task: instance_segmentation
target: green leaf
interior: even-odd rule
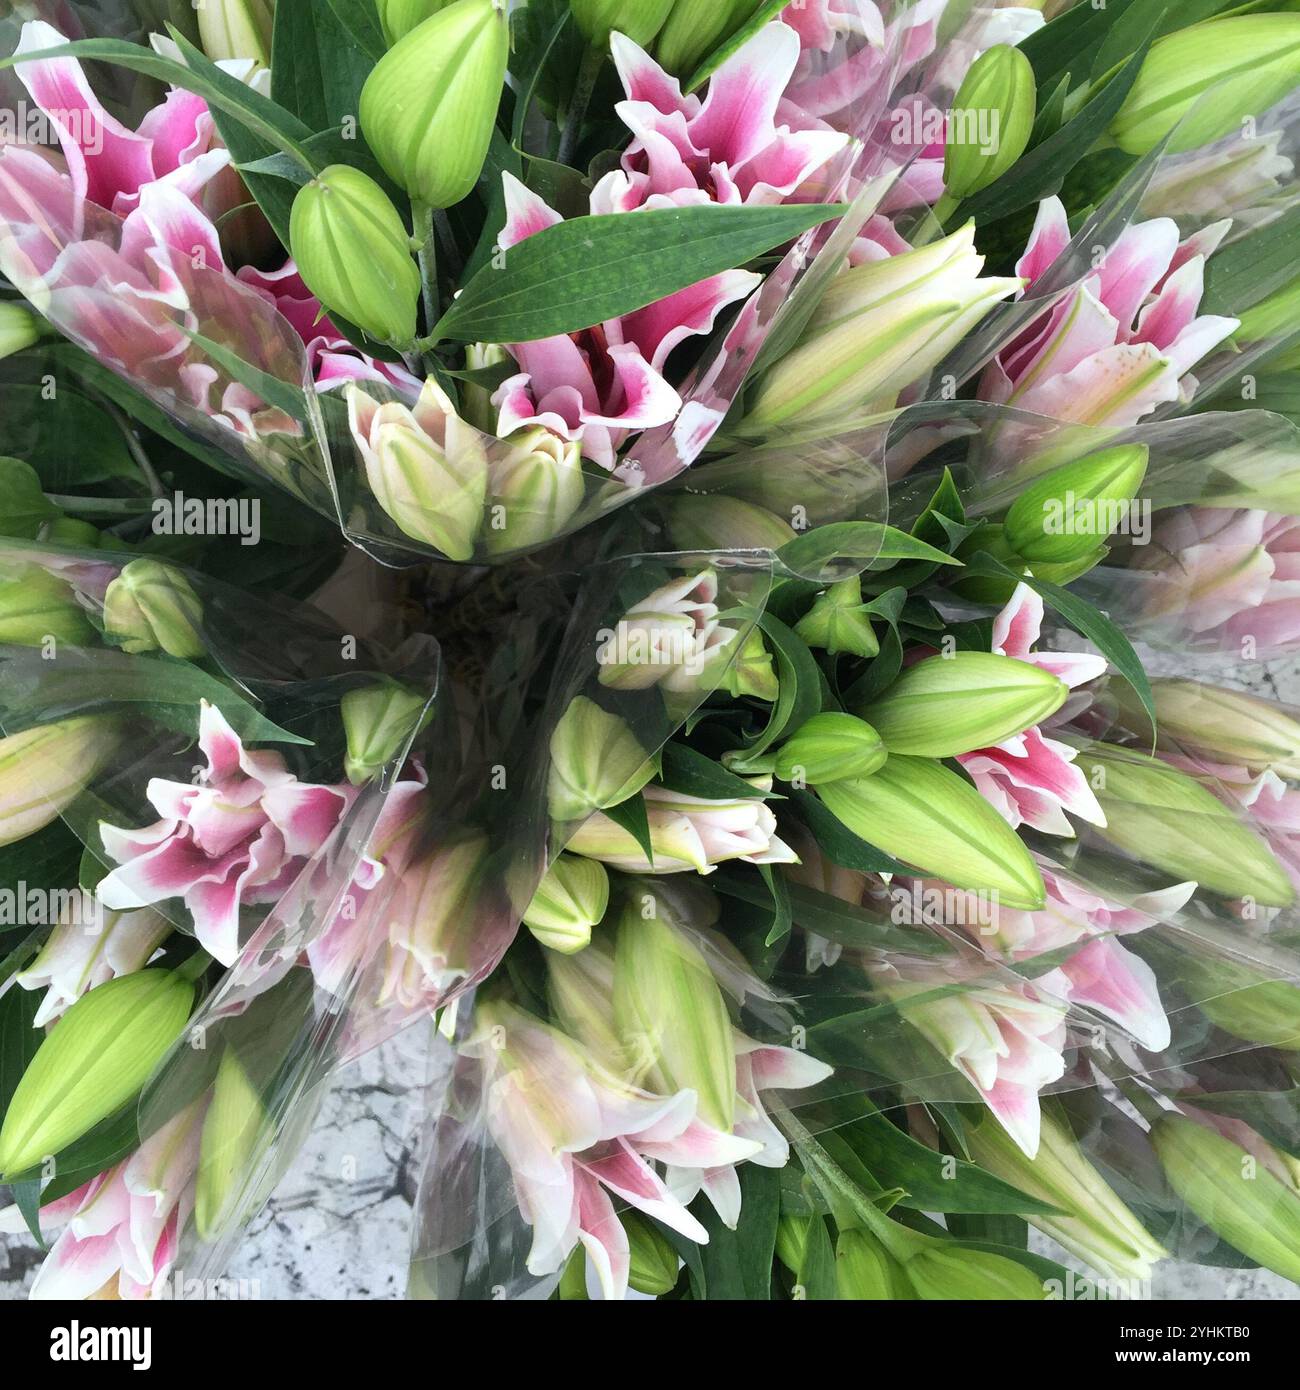
[[[186,329],[188,336],[220,367],[237,382],[257,394],[266,404],[282,411],[300,423],[308,423],[310,418],[303,391],[246,362],[236,353],[193,330]]]
[[[134,656],[112,649],[81,650],[61,648],[59,663],[41,662],[38,651],[23,649],[0,649],[0,707],[5,725],[17,728],[81,713],[108,712],[123,706],[135,706],[138,714],[195,736],[201,700],[217,705],[241,738],[251,742],[277,742],[311,746],[311,741],[279,727],[220,679],[187,662],[164,656]]]
[[[707,1197],[701,1196],[692,1207],[709,1234],[709,1241],[699,1249],[709,1300],[738,1301],[765,1301],[771,1299],[771,1277],[777,1225],[780,1212],[780,1171],[747,1163],[739,1170],[742,1217],[734,1232],[725,1226]]]
[[[809,1225],[803,1255],[798,1273],[797,1280],[804,1301],[839,1300],[835,1251],[824,1219],[815,1216]]]
[[[44,1031],[34,1026],[34,1020],[42,999],[42,991],[12,987],[0,999],[0,1117],[5,1114],[19,1082],[44,1038]]]
[[[1052,135],[1020,158],[1012,168],[979,193],[964,201],[955,215],[952,224],[972,218],[982,224],[1004,217],[1059,192],[1069,171],[1093,148],[1119,110],[1136,80],[1148,47],[1144,45],[1080,111]]]
[[[638,212],[634,215],[577,217],[555,225],[525,239],[506,253],[504,268],[489,264],[480,269],[436,326],[433,338],[503,343],[530,341],[574,332],[632,312],[720,272],[739,266],[841,213],[838,206],[730,207],[714,205]]]
[[[358,48],[366,54],[372,64],[377,63],[385,54],[387,49],[375,4],[370,0],[326,0],[336,22]]]
[[[1030,586],[1073,628],[1093,643],[1129,684],[1137,695],[1154,729],[1157,725],[1154,698],[1146,672],[1131,644],[1118,627],[1095,607],[1061,587],[1027,575],[1019,575],[987,553],[979,553],[968,564],[968,572],[1017,580]]]
[[[644,796],[639,792],[627,800],[613,807],[605,808],[603,813],[633,837],[653,868],[654,857],[648,821],[648,815]]]
[[[1029,58],[1040,86],[1068,71],[1082,71],[1090,62],[1109,32],[1134,0],[1110,0],[1106,5],[1077,4],[1022,41],[1018,47]]]
[[[789,881],[782,875],[778,875],[771,864],[758,865],[760,875],[769,891],[773,906],[773,921],[764,942],[765,947],[770,947],[783,940],[790,934],[793,922],[791,909]]]
[[[47,398],[43,388],[35,384],[17,383],[0,388],[5,423],[6,449],[32,466],[44,491],[64,494],[113,479],[140,477],[120,428],[104,411],[78,392],[61,384],[55,401]]]
[[[670,742],[662,750],[662,766],[659,780],[669,789],[684,794],[718,800],[763,799],[765,793],[711,759],[686,745]]]
[[[803,820],[815,838],[820,849],[835,863],[843,867],[867,873],[890,873],[911,874],[910,870],[853,833],[809,791],[792,790],[790,795]]]
[[[1251,307],[1292,278],[1296,272],[1296,248],[1300,233],[1300,205],[1296,205],[1216,253],[1206,262],[1206,286],[1201,312],[1234,316]]]
[[[834,560],[865,560],[870,568],[888,568],[879,561],[922,560],[935,564],[959,566],[961,562],[923,540],[886,524],[867,521],[830,523],[817,527],[782,546],[777,557],[790,571],[801,576],[819,573]]]
[[[0,456],[0,536],[28,539],[34,539],[42,524],[60,515],[59,509],[45,497],[39,476],[29,464],[15,458]]]
[[[683,91],[694,92],[707,81],[711,74],[788,6],[790,0],[763,0],[758,8],[740,28],[706,57],[684,85]]]
[[[357,116],[362,88],[377,60],[352,33],[364,9],[373,23],[373,33],[378,32],[377,12],[371,0],[354,0],[347,6],[336,3],[309,5],[290,3],[276,7],[271,69],[273,99],[314,130],[322,130]],[[352,25],[343,20],[344,11],[351,11]]]
[[[768,724],[755,742],[746,748],[743,757],[730,759],[731,770],[737,772],[758,771],[756,764],[787,728],[796,728],[821,710],[823,702],[823,680],[821,671],[806,644],[786,625],[769,613],[760,618],[760,626],[774,649],[778,668],[779,694],[771,709]]]

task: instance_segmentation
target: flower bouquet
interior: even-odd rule
[[[169,0],[113,5],[37,0],[0,6],[0,402],[0,1177],[12,1200],[0,1220],[48,1248],[32,1296],[149,1298],[217,1282],[303,1142],[335,1073],[404,1029],[429,1040],[409,1256],[412,1298],[925,1299],[1169,1296],[1173,1261],[1300,1279],[1300,717],[1288,697],[1300,632],[1300,398],[1296,391],[1300,15],[1293,4],[948,0]]]

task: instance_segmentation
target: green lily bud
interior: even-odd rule
[[[1145,476],[1150,451],[1146,445],[1131,445],[1105,450],[1054,470],[1032,483],[1009,509],[1002,532],[1007,545],[1039,572],[1039,564],[1069,564],[1096,553],[1098,547],[1124,520]]]
[[[1152,1143],[1170,1186],[1195,1215],[1223,1239],[1253,1261],[1293,1281],[1300,1281],[1300,1196],[1236,1144],[1184,1115],[1164,1114],[1151,1129]]]
[[[818,1218],[793,1214],[782,1214],[778,1224],[775,1245],[775,1254],[778,1259],[792,1275],[797,1277],[804,1261],[808,1237],[813,1220]]]
[[[461,418],[484,435],[495,436],[497,431],[498,413],[491,401],[493,391],[489,386],[467,381],[461,383]],[[504,347],[496,344],[469,344],[466,349],[466,372],[484,372],[512,361]]]
[[[588,948],[573,955],[550,952],[546,954],[548,1000],[554,1017],[565,1034],[581,1044],[590,1057],[612,1074],[622,1076],[630,1070],[614,1016],[614,958],[608,935],[602,934]]]
[[[58,1152],[125,1105],[140,1089],[184,1027],[193,1001],[194,985],[177,973],[151,969],[111,979],[83,996],[69,1007],[39,1047],[19,1082],[0,1130],[0,1175],[13,1179]]]
[[[275,0],[205,0],[196,7],[201,45],[207,56],[215,62],[232,59],[250,59],[262,67],[270,67],[275,8]]]
[[[773,663],[773,659],[764,642],[761,630],[756,625],[750,632],[739,652],[726,673],[725,686],[734,699],[746,696],[772,702],[779,697],[779,682]]]
[[[116,748],[121,735],[116,721],[105,716],[81,716],[34,727],[0,739],[0,846],[14,843],[49,825],[72,803]]]
[[[1003,1127],[986,1115],[966,1132],[972,1157],[980,1166],[1018,1188],[1058,1209],[1059,1215],[1030,1215],[1029,1222],[1108,1278],[1142,1280],[1150,1278],[1153,1263],[1167,1256],[1168,1252],[1154,1240],[1085,1156],[1070,1131],[1046,1112],[1041,1117],[1040,1141],[1037,1156],[1030,1160]]]
[[[570,0],[570,8],[584,37],[598,49],[606,48],[612,31],[617,30],[645,49],[662,27],[674,5],[674,0]]]
[[[436,13],[448,7],[452,0],[375,0],[386,43],[390,48],[408,33]]]
[[[596,810],[613,807],[640,791],[654,777],[654,765],[625,722],[582,695],[572,700],[554,730],[550,740],[551,764],[548,789],[550,818],[561,823],[583,819]]]
[[[347,750],[344,767],[349,783],[360,785],[372,779],[396,754],[409,737],[427,702],[421,695],[393,680],[346,692],[340,703],[340,712],[347,739]]]
[[[0,303],[0,359],[17,353],[36,343],[40,336],[39,320],[26,308],[18,303]]]
[[[0,643],[38,647],[50,640],[84,646],[94,638],[95,631],[70,586],[38,565],[31,565],[0,581]]]
[[[1251,115],[1258,115],[1288,94],[1300,79],[1300,15],[1287,12],[1224,16],[1180,29],[1157,40],[1150,48],[1134,84],[1109,127],[1109,134],[1124,153],[1145,155],[1196,107],[1188,127],[1179,130],[1167,152],[1180,153],[1221,138]],[[1213,88],[1208,102],[1200,99]]]
[[[376,340],[400,346],[412,344],[416,336],[421,277],[411,254],[410,237],[395,206],[377,182],[359,170],[343,165],[330,166],[297,192],[291,211],[290,238],[293,258],[305,283],[327,309],[336,311]]]
[[[34,538],[43,525],[60,516],[59,509],[45,497],[39,477],[31,466],[15,458],[0,457],[0,535],[28,539]]]
[[[696,0],[676,0],[656,42],[655,55],[661,67],[679,77],[686,78],[757,11],[759,0],[717,0],[703,4]]]
[[[609,893],[608,873],[601,863],[572,855],[561,854],[549,868],[523,916],[523,920],[540,944],[563,955],[582,951],[591,942],[591,929],[602,920],[608,907]]]
[[[797,537],[793,528],[781,518],[764,508],[740,499],[721,495],[683,495],[669,507],[669,528],[674,546],[683,551],[766,549],[777,551]]]
[[[1289,906],[1294,899],[1294,890],[1284,869],[1264,843],[1234,816],[1231,810],[1189,776],[1150,756],[1095,743],[1081,753],[1075,763],[1084,773],[1106,816],[1107,826],[1096,833],[1136,859],[1229,898],[1249,897],[1263,906]]]
[[[504,452],[494,458],[491,465],[485,546],[490,553],[499,554],[522,550],[556,539],[581,505],[585,490],[579,442],[567,442],[541,426],[520,431],[500,446]]]
[[[687,1088],[698,1094],[697,1116],[706,1123],[730,1134],[736,1117],[736,1059],[732,1025],[724,998],[706,959],[688,937],[659,913],[644,919],[636,909],[627,910],[619,923],[615,959],[614,988],[614,1018],[627,1054],[636,1060],[649,1088],[668,1095]]]
[[[1255,771],[1272,770],[1280,777],[1300,778],[1300,724],[1271,703],[1245,694],[1178,678],[1152,681],[1159,733],[1177,747],[1194,751],[1214,761],[1241,765]],[[1139,728],[1150,729],[1144,713]]]
[[[904,1276],[922,1300],[973,1301],[1040,1301],[1046,1298],[1046,1290],[1039,1278],[1028,1268],[1006,1257],[936,1241],[909,1258],[903,1266]]]
[[[909,1285],[902,1266],[873,1234],[860,1228],[842,1231],[836,1243],[836,1275],[839,1297],[844,1300],[862,1301],[907,1300],[917,1297]]]
[[[1192,956],[1180,955],[1178,966],[1186,983],[1197,996],[1197,1007],[1217,1027],[1242,1040],[1287,1051],[1300,1051],[1300,988],[1284,980],[1270,979],[1256,970],[1239,962],[1222,959],[1212,961]]]
[[[1045,889],[1040,872],[1021,839],[968,782],[936,761],[891,754],[884,766],[870,777],[838,781],[818,787],[818,794],[829,810],[853,833],[927,876],[938,877],[961,888],[997,894],[1000,902],[1009,908],[1036,911],[1045,904]]]
[[[629,1286],[637,1292],[657,1296],[670,1292],[676,1285],[681,1262],[674,1247],[656,1226],[633,1210],[627,1210],[620,1217],[628,1238],[630,1250]]]
[[[777,777],[786,782],[798,781],[815,786],[848,778],[868,776],[883,766],[888,755],[879,733],[869,724],[851,715],[837,712],[824,712],[806,721],[778,752],[775,768]]]
[[[1068,688],[1058,677],[1040,667],[992,652],[962,651],[952,655],[927,658],[906,670],[881,698],[868,705],[861,713],[877,730],[890,752],[943,759],[997,744],[1036,725],[1059,709],[1068,695]]]
[[[195,1216],[198,1233],[205,1240],[214,1239],[236,1214],[245,1194],[235,1185],[247,1175],[248,1166],[266,1126],[266,1113],[260,1095],[234,1050],[228,1048],[221,1057],[210,1103],[203,1121],[195,1199]]]
[[[1014,165],[1028,145],[1036,114],[1036,81],[1031,64],[1021,49],[1002,43],[986,50],[969,68],[953,100],[944,165],[944,183],[949,198],[966,198],[991,184]]]
[[[509,38],[504,0],[459,0],[436,13],[401,38],[375,66],[362,89],[359,118],[367,141],[385,171],[423,207],[437,210],[458,203],[472,191],[484,165],[499,106],[509,53]]]
[[[809,646],[825,650],[832,655],[846,653],[866,658],[879,654],[879,644],[862,601],[860,577],[856,575],[831,586],[819,596],[810,610],[795,627],[796,634]]]
[[[172,566],[149,559],[139,559],[129,562],[107,589],[104,602],[105,632],[119,640],[123,649],[132,655],[161,649],[173,657],[194,660],[206,655],[207,648],[199,633],[203,615],[202,604],[184,574]]]
[[[586,1274],[587,1256],[583,1245],[577,1245],[564,1266],[557,1289],[559,1301],[588,1301]]]

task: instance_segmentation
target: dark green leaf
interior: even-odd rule
[[[742,1202],[740,1223],[735,1231],[728,1230],[706,1196],[698,1199],[692,1208],[709,1233],[709,1242],[699,1250],[710,1301],[765,1301],[771,1298],[771,1276],[780,1206],[780,1176],[778,1170],[747,1163],[740,1171]]]
[[[647,809],[644,797],[639,793],[616,806],[604,809],[604,814],[634,838],[652,867],[654,862],[653,848],[650,836]]]
[[[837,1300],[839,1296],[835,1252],[825,1220],[814,1216],[808,1228],[805,1246],[797,1278],[801,1298],[805,1301]]]
[[[118,425],[85,396],[61,384],[55,396],[49,398],[41,385],[22,383],[0,387],[0,400],[5,418],[5,452],[24,459],[34,468],[46,492],[67,493],[112,479],[139,477],[138,470]]]
[[[783,876],[776,873],[772,865],[759,865],[760,875],[769,890],[773,905],[773,920],[764,943],[766,947],[770,947],[783,940],[790,934],[792,922],[789,881]]]
[[[351,32],[365,9],[377,32],[377,16],[372,0],[352,0],[347,6],[336,0],[325,5],[285,4],[276,8],[271,72],[273,98],[313,130],[322,130],[358,116],[361,89],[376,61],[365,46],[355,41]],[[340,14],[350,10],[354,23],[346,24]]]
[[[764,792],[728,770],[710,758],[683,744],[670,742],[662,750],[662,766],[659,780],[673,791],[689,795],[718,800],[763,799]]]
[[[807,646],[790,628],[769,613],[760,618],[760,626],[774,649],[778,666],[779,694],[773,705],[768,723],[756,742],[745,749],[744,756],[729,760],[732,771],[757,770],[756,763],[787,729],[794,730],[821,710],[823,701],[823,679],[820,669]]]
[[[793,573],[800,576],[817,575],[834,560],[865,561],[870,568],[878,568],[878,561],[921,560],[940,565],[960,565],[950,555],[919,538],[882,523],[860,521],[827,524],[814,529],[785,544],[778,553],[779,560]]]
[[[840,213],[834,206],[728,207],[714,205],[639,212],[629,216],[592,216],[569,219],[525,239],[506,253],[503,268],[485,264],[437,324],[435,338],[502,343],[529,341],[570,333],[632,312],[720,272],[741,265]]]
[[[326,0],[336,22],[347,34],[355,45],[364,52],[372,63],[376,63],[385,55],[387,48],[379,21],[377,9],[372,0]]]

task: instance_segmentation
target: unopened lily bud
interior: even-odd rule
[[[936,1241],[908,1259],[903,1266],[903,1275],[921,1300],[974,1301],[1037,1301],[1046,1299],[1047,1292],[1041,1281],[1030,1269],[1007,1257]]]
[[[862,1229],[849,1229],[840,1233],[836,1245],[836,1278],[839,1297],[844,1300],[863,1301],[887,1301],[915,1299],[916,1295],[908,1284],[903,1268],[874,1234]]]
[[[733,698],[748,697],[774,702],[779,696],[779,680],[760,628],[755,625],[726,673],[725,686]]]
[[[138,1092],[186,1024],[193,999],[194,985],[177,973],[151,969],[113,979],[97,987],[72,1004],[44,1040],[19,1081],[0,1131],[0,1175],[9,1180],[56,1154],[127,1103]]]
[[[944,181],[947,194],[954,199],[966,198],[993,183],[1014,165],[1028,145],[1036,114],[1036,81],[1031,63],[1020,49],[1004,43],[987,49],[968,70],[954,98],[944,162]],[[972,137],[971,130],[986,132],[991,125],[992,140],[987,145]]]
[[[831,656],[845,653],[869,658],[879,654],[879,644],[862,601],[860,576],[855,575],[830,587],[818,597],[813,606],[795,627],[796,634],[809,646],[826,650]]]
[[[1109,134],[1126,154],[1145,155],[1191,113],[1190,122],[1178,129],[1167,152],[1177,154],[1214,141],[1234,130],[1248,116],[1259,115],[1286,96],[1300,80],[1300,15],[1289,13],[1229,15],[1189,26],[1157,39],[1148,52],[1135,81],[1109,128]]]
[[[1028,486],[1008,511],[1002,533],[1009,548],[1034,566],[1034,575],[1040,575],[1039,566],[1068,564],[1094,554],[1101,543],[1124,521],[1145,476],[1150,451],[1146,445],[1129,445],[1105,450],[1051,471]]]
[[[720,495],[697,495],[687,494],[674,501],[669,510],[669,527],[674,547],[684,551],[697,551],[760,549],[778,550],[797,537],[793,528],[784,520],[764,508],[744,500]]]
[[[630,1070],[614,1015],[614,955],[608,934],[602,934],[587,948],[573,955],[550,952],[546,954],[548,1000],[553,1016],[567,1036],[579,1043],[596,1063],[612,1074],[622,1076]]]
[[[1168,1182],[1180,1199],[1214,1232],[1253,1261],[1293,1281],[1300,1281],[1300,1196],[1244,1149],[1201,1123],[1181,1115],[1167,1114],[1158,1119],[1151,1131],[1152,1142]]]
[[[1300,278],[1296,278],[1282,288],[1238,314],[1239,324],[1232,338],[1240,343],[1253,344],[1291,335],[1300,314]],[[1270,370],[1287,370],[1282,361],[1270,358]],[[1293,354],[1293,350],[1284,356],[1289,359]]]
[[[597,810],[613,807],[640,791],[654,776],[654,765],[625,722],[582,695],[572,700],[550,738],[551,765],[548,789],[548,802],[551,819],[563,823],[582,819]]]
[[[861,713],[877,730],[890,752],[924,757],[945,758],[995,745],[1040,723],[1060,708],[1069,693],[1066,684],[1042,667],[991,652],[961,651],[952,655],[927,658],[906,670],[881,698],[868,705]]]
[[[490,385],[467,381],[461,383],[461,415],[464,420],[485,435],[496,436],[499,412],[492,402],[493,390]],[[496,344],[469,344],[466,349],[466,372],[488,372],[512,361],[504,347]]]
[[[745,23],[759,9],[759,0],[711,0],[707,4],[696,0],[676,0],[656,42],[654,55],[665,70],[681,78],[688,78],[702,62]],[[616,27],[623,28],[621,21]]]
[[[542,426],[520,431],[502,444],[491,462],[487,525],[483,537],[488,552],[498,554],[520,551],[546,543],[561,535],[583,500],[585,488],[580,445],[577,441],[566,441]]]
[[[40,336],[39,322],[31,312],[19,303],[0,303],[0,360],[23,350],[37,342]]]
[[[298,191],[292,206],[290,228],[292,255],[303,281],[327,309],[335,311],[377,340],[399,346],[410,345],[416,337],[421,278],[411,252],[410,236],[396,207],[378,183],[361,171],[346,165],[331,165]]]
[[[630,1253],[629,1286],[635,1291],[649,1295],[660,1296],[669,1292],[676,1286],[681,1261],[674,1247],[656,1226],[633,1210],[623,1212],[620,1218],[628,1238]]]
[[[584,37],[596,48],[603,49],[608,45],[611,32],[617,30],[642,47],[647,47],[663,26],[674,4],[674,0],[570,0],[570,8]]]
[[[1146,1230],[1085,1156],[1071,1132],[1046,1112],[1042,1116],[1038,1154],[1031,1160],[1002,1126],[986,1115],[966,1132],[972,1157],[979,1165],[1020,1190],[1056,1208],[1058,1214],[1029,1216],[1031,1223],[1077,1257],[1112,1279],[1149,1280],[1153,1265],[1168,1253]]]
[[[436,13],[448,7],[454,0],[375,0],[386,44],[391,47],[412,30]]]
[[[961,888],[996,894],[1003,905],[1033,912],[1043,907],[1046,894],[1041,874],[1021,839],[971,785],[937,761],[891,754],[884,766],[869,777],[837,781],[818,788],[818,795],[830,811],[857,836],[901,861]]]
[[[262,67],[270,67],[275,9],[275,0],[203,0],[196,7],[201,45],[207,56],[215,62],[232,59],[250,59]]]
[[[120,743],[120,730],[115,720],[105,716],[82,716],[34,727],[0,739],[0,846],[13,843],[49,825],[72,803]]]
[[[489,467],[482,438],[461,420],[446,393],[430,378],[413,409],[395,402],[379,403],[354,383],[346,388],[352,434],[364,461],[367,479],[376,502],[404,534],[435,548],[454,561],[462,562],[471,558],[483,523]]]
[[[716,689],[739,633],[721,623],[717,602],[719,587],[716,572],[707,570],[669,581],[631,606],[607,636],[597,654],[600,684],[617,689],[636,690],[658,685],[671,694]]]
[[[775,1253],[777,1258],[791,1274],[797,1277],[803,1264],[809,1233],[814,1217],[794,1214],[783,1214],[778,1223],[775,1244]]]
[[[1300,778],[1300,724],[1271,702],[1234,691],[1180,679],[1163,679],[1152,682],[1159,733],[1172,747],[1196,752],[1216,762],[1240,765],[1255,771],[1271,770],[1282,778]],[[1149,729],[1145,716],[1138,728]]]
[[[390,762],[410,737],[427,702],[424,697],[394,680],[346,692],[339,704],[347,740],[345,772],[352,785],[360,785],[370,780]]]
[[[268,1122],[262,1099],[235,1050],[229,1048],[222,1055],[201,1132],[199,1164],[195,1197],[195,1219],[199,1236],[207,1241],[216,1237],[235,1218],[246,1197],[239,1184],[247,1177],[249,1164]]]
[[[206,655],[207,647],[200,635],[203,612],[202,605],[185,575],[172,566],[149,559],[138,559],[128,563],[107,589],[104,602],[104,622],[106,633],[118,640],[123,650],[133,654],[161,650],[174,657],[193,660]]]
[[[789,421],[832,417],[850,420],[890,406],[899,392],[936,366],[995,303],[1016,293],[1024,282],[1016,278],[980,278],[984,258],[975,251],[973,221],[951,235],[919,249],[842,271],[833,278],[799,343],[764,376],[743,423],[764,433]]]
[[[883,767],[888,755],[879,733],[868,723],[851,715],[833,711],[819,714],[806,721],[777,753],[776,776],[784,781],[816,786],[850,777],[865,777]]]
[[[1247,897],[1264,906],[1289,906],[1296,894],[1284,869],[1264,843],[1234,816],[1233,812],[1188,775],[1148,755],[1095,743],[1080,753],[1075,765],[1083,771],[1107,819],[1101,836],[1140,861],[1173,874],[1178,881],[1195,881],[1210,891],[1231,898]]]
[[[506,7],[502,0],[459,0],[433,14],[398,41],[371,71],[360,96],[360,122],[368,144],[389,176],[425,208],[443,209],[461,201],[472,191],[483,168],[500,103],[509,52]]]
[[[549,949],[566,955],[581,951],[590,944],[592,928],[604,918],[609,898],[609,875],[601,863],[563,853],[549,868],[523,915],[523,920],[538,942]]]
[[[1300,988],[1284,980],[1270,979],[1260,971],[1236,961],[1206,959],[1185,955],[1180,957],[1178,969],[1200,1011],[1217,1027],[1234,1036],[1246,1041],[1287,1051],[1300,1051]]]
[[[620,920],[615,957],[614,1016],[627,1056],[639,1059],[650,1088],[668,1095],[687,1088],[697,1093],[697,1114],[705,1123],[730,1134],[736,1117],[736,1059],[732,1024],[723,995],[711,969],[698,947],[659,911],[647,917],[630,907]]]
[[[84,646],[94,638],[95,632],[69,585],[38,565],[31,565],[0,580],[0,644],[40,647],[50,640]]]

